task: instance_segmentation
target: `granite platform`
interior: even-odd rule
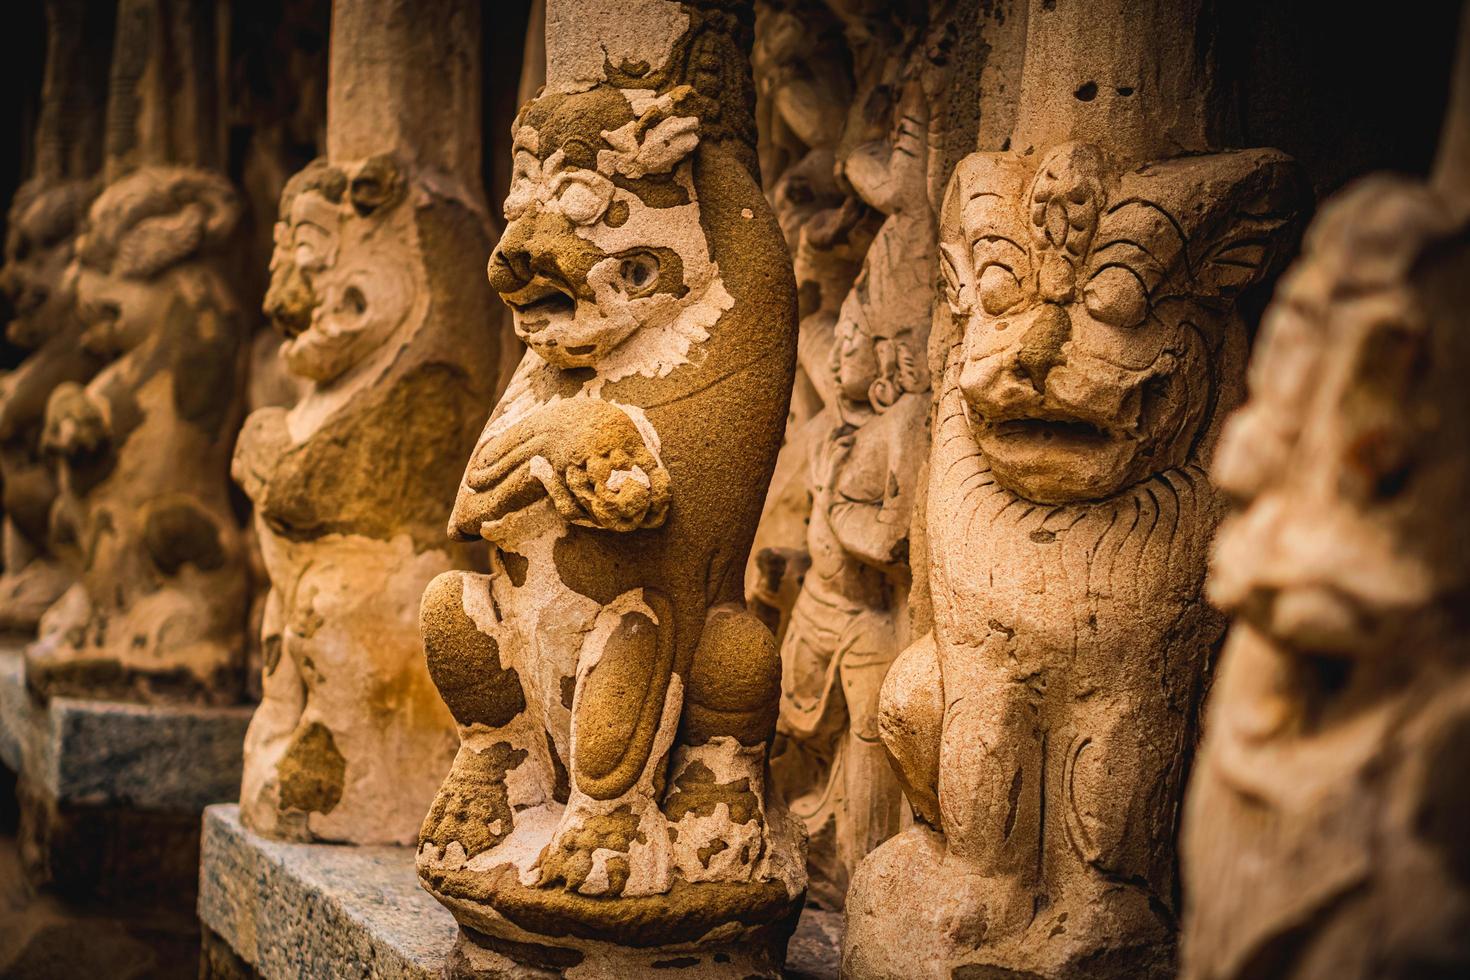
[[[207,805],[238,798],[244,735],[253,709],[249,707],[152,706],[61,697],[43,703],[26,688],[21,647],[13,643],[0,649],[0,764],[16,774],[21,862],[32,884],[91,905],[114,903],[192,910],[197,878],[199,815]]]
[[[457,933],[451,914],[419,887],[412,847],[355,847],[280,842],[259,837],[241,825],[237,805],[218,805],[204,811],[198,908],[204,937],[201,977],[225,980],[261,977],[274,980],[359,976],[393,980],[439,980]],[[842,916],[808,908],[789,947],[786,976],[792,980],[837,980]]]

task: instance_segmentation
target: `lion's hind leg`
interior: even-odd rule
[[[765,766],[780,704],[780,657],[775,641],[766,625],[740,605],[726,604],[710,608],[689,674],[682,728],[672,759],[663,809],[670,822],[676,861],[688,881],[754,879],[767,847]]]

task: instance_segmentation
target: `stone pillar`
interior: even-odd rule
[[[223,165],[224,139],[218,100],[216,3],[211,0],[118,0],[116,42],[112,59],[105,132],[106,178],[109,182],[139,166],[162,165],[216,169]]]
[[[1185,881],[1184,976],[1197,980],[1252,977],[1339,978],[1454,976],[1470,971],[1470,898],[1465,879],[1470,807],[1462,779],[1470,722],[1470,641],[1464,618],[1470,586],[1470,520],[1463,505],[1470,482],[1470,323],[1470,28],[1461,31],[1459,72],[1434,174],[1428,184],[1386,174],[1364,178],[1323,206],[1268,312],[1251,366],[1249,399],[1226,426],[1212,475],[1239,505],[1221,527],[1212,561],[1208,596],[1234,615],[1185,812],[1182,846]]]
[[[801,830],[768,788],[767,760],[779,696],[779,660],[773,636],[742,604],[742,573],[782,432],[795,359],[796,297],[786,249],[758,185],[749,63],[751,12],[748,3],[548,0],[546,90],[517,117],[507,228],[490,262],[490,283],[512,307],[516,331],[530,349],[472,453],[450,523],[456,537],[491,542],[491,573],[441,575],[424,595],[422,626],[431,674],[460,727],[461,749],[420,834],[418,865],[425,887],[454,912],[462,930],[449,970],[455,976],[500,976],[529,969],[633,977],[652,971],[707,976],[777,976],[806,884]]]
[[[229,703],[239,697],[245,584],[239,533],[228,490],[229,447],[238,425],[243,373],[243,327],[225,270],[239,211],[237,195],[222,175],[203,166],[216,159],[221,138],[213,108],[213,3],[121,0],[107,112],[106,187],[92,204],[74,267],[75,310],[83,325],[79,345],[102,365],[85,387],[73,380],[56,386],[47,403],[40,446],[56,460],[59,496],[51,511],[52,538],[75,571],[77,582],[42,616],[39,639],[27,649],[27,682],[35,692],[127,700]]]
[[[884,681],[879,726],[920,825],[892,839],[863,862],[849,893],[843,972],[855,978],[948,976],[959,968],[1050,977],[1164,977],[1172,970],[1175,925],[1173,841],[1208,663],[1224,625],[1201,599],[1207,549],[1219,506],[1204,474],[1220,419],[1239,400],[1247,335],[1235,298],[1270,273],[1291,244],[1301,178],[1293,164],[1276,151],[1211,152],[1223,120],[1211,100],[1207,36],[1214,21],[1195,5],[1131,0],[1040,0],[1029,5],[1023,84],[1009,151],[971,154],[951,179],[940,222],[939,259],[953,343],[943,352],[927,498],[927,550],[934,628],[903,653]]]
[[[264,694],[248,734],[240,813],[251,830],[276,837],[364,844],[410,844],[457,747],[453,724],[425,669],[417,626],[418,602],[431,578],[470,563],[467,550],[444,539],[444,521],[493,392],[498,353],[490,289],[482,273],[491,249],[480,181],[480,5],[470,0],[337,0],[332,11],[327,154],[290,179],[282,193],[266,312],[283,335],[281,357],[306,388],[293,408],[260,408],[245,422],[233,471],[256,507],[256,527],[271,584],[262,631]]]
[[[71,585],[72,575],[53,551],[49,519],[57,491],[54,474],[40,447],[42,424],[49,393],[62,382],[85,383],[98,368],[98,359],[78,344],[82,328],[64,275],[75,254],[76,234],[98,187],[95,177],[101,163],[101,134],[105,97],[107,55],[111,46],[110,19],[80,0],[49,0],[46,6],[47,53],[33,175],[12,201],[1,283],[14,315],[6,328],[7,341],[30,352],[20,366],[0,380],[0,472],[4,485],[3,574],[0,578],[0,630],[31,639],[42,614]]]

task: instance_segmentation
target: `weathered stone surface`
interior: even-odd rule
[[[450,972],[483,976],[505,957],[573,975],[664,968],[702,975],[771,975],[777,970],[805,888],[803,835],[767,782],[779,692],[778,651],[769,630],[743,606],[742,575],[783,424],[796,353],[796,298],[786,249],[757,181],[749,69],[750,5],[709,2],[553,3],[547,5],[547,87],[517,118],[507,228],[490,262],[489,281],[513,309],[516,332],[530,348],[470,458],[450,522],[455,537],[492,543],[491,575],[441,575],[425,594],[421,619],[431,674],[460,726],[461,750],[420,834],[419,874],[466,928]]]
[[[0,652],[0,760],[57,802],[68,804],[130,806],[146,810],[198,811],[208,804],[230,799],[237,793],[243,736],[251,714],[248,708],[210,708],[178,705],[150,706],[59,697],[42,707],[26,691],[22,654],[13,649]]]
[[[455,0],[409,5],[363,0],[339,0],[333,12],[327,158],[315,161],[288,182],[282,194],[265,309],[283,337],[280,356],[305,387],[292,408],[266,407],[250,415],[238,440],[233,473],[255,506],[257,535],[272,588],[262,614],[263,696],[247,740],[241,814],[252,829],[283,838],[365,844],[409,843],[457,749],[452,720],[429,678],[416,625],[420,597],[435,575],[474,564],[473,551],[444,538],[444,521],[495,386],[499,353],[490,290],[482,271],[490,252],[489,223],[478,188],[479,4]]]
[[[385,980],[427,980],[439,977],[456,935],[454,919],[417,884],[412,848],[391,846],[340,847],[275,841],[251,832],[241,824],[236,805],[218,805],[204,811],[198,912],[203,926],[220,936],[241,959],[266,978],[329,978],[360,970]]]
[[[276,841],[252,833],[240,823],[236,807],[222,804],[205,811],[198,913],[206,931],[203,976],[222,980],[254,975],[272,980],[337,977],[369,972],[378,979],[439,980],[456,942],[455,919],[420,887],[415,874],[412,848],[384,846],[337,847]],[[792,939],[784,975],[795,980],[836,980],[842,920],[835,914],[807,908]],[[538,969],[511,967],[506,980],[545,976]]]
[[[18,774],[19,837],[25,872],[31,881],[74,900],[168,910],[190,907],[196,875],[200,811],[208,804],[230,799],[236,794],[248,709],[142,705],[57,698],[42,706],[26,689],[22,655],[14,649],[0,653],[0,762]]]

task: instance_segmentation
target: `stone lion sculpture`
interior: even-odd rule
[[[1470,329],[1470,238],[1464,198],[1400,178],[1379,175],[1343,191],[1322,209],[1267,315],[1251,367],[1249,400],[1225,428],[1213,475],[1240,507],[1220,528],[1209,581],[1209,597],[1234,615],[1186,808],[1182,845],[1186,891],[1183,975],[1195,978],[1404,978],[1463,974],[1470,961],[1470,912],[1463,766],[1470,727],[1470,654],[1464,620],[1470,580],[1470,522],[1463,513],[1470,455]]]
[[[849,896],[844,968],[861,977],[947,976],[958,963],[1051,977],[1163,975],[1172,966],[1175,821],[1209,659],[1223,631],[1223,619],[1201,600],[1207,546],[1219,509],[1203,470],[1220,418],[1238,400],[1247,335],[1233,298],[1269,272],[1290,242],[1299,181],[1291,161],[1268,149],[1186,157],[1124,167],[1097,145],[1072,141],[1041,152],[981,153],[962,160],[950,184],[941,220],[940,247],[947,307],[962,338],[945,359],[930,462],[927,526],[934,629],[902,654],[883,683],[879,728],[920,824],[876,850],[859,870]]]
[[[410,843],[457,747],[453,725],[424,668],[416,618],[423,589],[440,572],[470,564],[463,548],[444,540],[443,515],[453,501],[463,463],[484,420],[497,363],[489,285],[474,282],[489,246],[483,215],[445,175],[417,173],[387,154],[349,162],[318,160],[288,181],[283,193],[265,310],[283,336],[281,355],[290,373],[309,383],[293,409],[261,408],[247,419],[235,456],[234,473],[256,506],[256,526],[271,584],[263,627],[264,697],[247,734],[241,816],[255,829],[277,836],[358,843]]]
[[[796,303],[787,251],[754,177],[754,154],[715,120],[708,99],[684,84],[654,90],[643,81],[542,96],[523,109],[514,128],[514,177],[505,209],[509,224],[490,261],[490,283],[513,309],[516,332],[530,348],[470,459],[450,523],[454,536],[491,543],[491,574],[447,573],[424,594],[422,624],[431,674],[460,727],[462,747],[422,830],[418,860],[421,879],[466,928],[460,954],[567,967],[589,957],[632,975],[679,949],[766,976],[777,966],[805,883],[800,828],[765,787],[779,694],[779,660],[773,637],[742,602],[742,574],[782,429],[794,369]],[[697,39],[689,48],[690,65],[709,67]]]
[[[77,253],[75,289],[78,314],[86,327],[80,342],[103,366],[85,387],[73,382],[57,385],[47,404],[41,445],[58,461],[59,495],[52,513],[52,534],[78,557],[77,582],[42,616],[39,639],[26,650],[27,682],[40,693],[142,700],[234,701],[240,691],[246,587],[238,524],[229,500],[228,459],[239,417],[244,331],[233,297],[215,262],[231,239],[240,207],[225,178],[192,168],[146,167],[113,182],[94,202]]]
[[[23,363],[0,380],[0,472],[4,486],[3,574],[0,578],[0,629],[33,636],[42,615],[72,583],[72,570],[55,551],[50,531],[50,515],[58,493],[53,469],[40,444],[46,407],[51,392],[62,383],[85,383],[99,367],[98,357],[79,344],[82,329],[66,273],[75,256],[76,237],[99,187],[94,179],[34,179],[20,188],[10,208],[4,269],[0,271],[0,286],[11,303],[12,318],[6,328],[6,340],[28,352]]]

